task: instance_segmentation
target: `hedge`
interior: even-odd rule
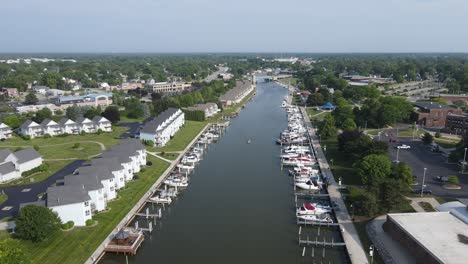
[[[26,177],[33,174],[40,172],[47,171],[49,167],[50,166],[46,163],[44,163],[39,166],[27,171],[24,171],[21,175],[24,177]]]

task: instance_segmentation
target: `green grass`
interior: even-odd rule
[[[291,84],[289,85],[296,86],[297,82],[298,82],[298,78],[286,78],[284,79],[279,79],[278,81],[286,85]]]
[[[181,153],[164,153],[164,156],[161,152],[161,154],[158,155],[162,157],[163,157],[163,158],[171,160],[175,160],[180,154]]]
[[[150,151],[160,152],[183,151],[186,147],[205,126],[208,123],[204,122],[191,121],[187,120],[184,125],[175,135],[168,143],[166,146],[157,148],[149,148]]]
[[[397,137],[413,137],[413,132],[414,132],[414,136],[415,138],[419,138],[420,136],[421,135],[425,133],[425,131],[421,130],[416,130],[415,132],[413,129],[409,128],[410,129],[400,130],[399,129]]]
[[[20,185],[24,185],[38,182],[42,181],[46,179],[73,161],[67,160],[61,160],[59,161],[48,161],[45,163],[49,164],[49,169],[46,171],[31,175],[27,177],[21,177],[20,179],[10,182],[6,184],[0,184],[0,187],[2,187]]]
[[[455,148],[460,141],[460,139],[447,138],[441,137],[443,138],[434,138],[435,143],[436,143],[442,147],[445,148]]]
[[[152,156],[148,156],[148,161],[152,161],[153,165],[144,171],[139,173],[136,180],[129,182],[125,188],[119,192],[120,199],[108,203],[110,210],[99,214],[93,217],[94,220],[98,221],[98,225],[93,227],[75,227],[72,231],[64,232],[58,232],[52,237],[45,241],[38,243],[34,243],[27,241],[21,241],[32,257],[32,263],[44,263],[57,264],[61,263],[80,264],[85,262],[99,245],[103,241],[143,195],[147,192],[150,187],[161,175],[167,168],[169,164]]]
[[[0,233],[0,240],[2,240],[10,238],[11,236],[9,232],[5,230],[1,230]]]
[[[0,193],[0,205],[4,203],[8,198],[8,195],[4,193]]]
[[[309,116],[310,117],[311,117],[318,114],[323,113],[323,111],[321,110],[317,110],[317,108],[315,107],[307,107],[306,110]]]
[[[140,122],[144,121],[145,118],[144,117],[138,118],[134,119],[136,118],[128,118],[127,115],[126,111],[121,111],[120,114],[120,119],[119,123],[127,123]]]
[[[443,204],[448,202],[457,201],[458,201],[458,199],[452,198],[439,197],[435,197],[435,199],[440,203],[438,204]]]
[[[361,179],[356,173],[356,171],[353,165],[355,161],[354,157],[338,150],[338,142],[336,138],[334,139],[321,140],[321,145],[322,147],[326,146],[326,155],[332,170],[333,176],[337,182],[341,176],[342,179],[342,184],[349,185],[362,185]],[[330,162],[332,158],[333,162]]]

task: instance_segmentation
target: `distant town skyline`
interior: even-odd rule
[[[280,1],[274,0],[237,1],[219,0],[143,0],[135,2],[128,0],[73,1],[45,0],[23,0],[19,1],[0,1],[0,17],[1,31],[0,53],[62,52],[81,53],[142,53],[241,52],[354,53],[377,52],[468,52],[468,36],[464,33],[468,27],[468,2],[461,0],[333,0],[329,1],[301,0]]]

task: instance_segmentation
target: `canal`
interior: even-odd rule
[[[264,83],[260,80],[257,86],[257,94],[231,123],[218,143],[210,145],[207,153],[190,178],[190,185],[169,208],[163,210],[163,218],[150,236],[146,238],[137,255],[128,257],[130,263],[302,263],[341,263],[345,256],[344,249],[328,249],[324,251],[318,247],[313,253],[311,248],[306,248],[306,257],[302,257],[303,249],[298,246],[298,227],[295,222],[295,211],[292,180],[281,169],[279,159],[280,147],[273,142],[287,126],[286,112],[280,106],[288,90],[274,83]],[[101,264],[125,263],[125,258],[121,255],[106,254]],[[303,228],[302,232],[303,236],[310,235],[310,239],[315,239],[316,228]],[[322,228],[320,238],[336,237],[336,231],[332,232]],[[144,220],[140,220],[140,226],[147,225]],[[246,143],[249,138],[253,139],[250,145]]]

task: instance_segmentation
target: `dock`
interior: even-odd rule
[[[322,247],[343,247],[347,245],[343,242],[332,242],[334,241],[328,242],[324,241],[312,240],[301,240],[299,237],[299,245],[302,246]]]
[[[298,218],[297,223],[298,225],[313,226],[317,226],[334,227],[338,227],[341,226],[337,223],[324,223],[311,221],[303,220],[299,220]]]
[[[128,237],[120,239],[113,239],[105,246],[104,250],[105,252],[120,253],[135,255],[136,254],[138,249],[141,245],[144,240],[144,235],[141,233],[133,233],[128,235]]]

